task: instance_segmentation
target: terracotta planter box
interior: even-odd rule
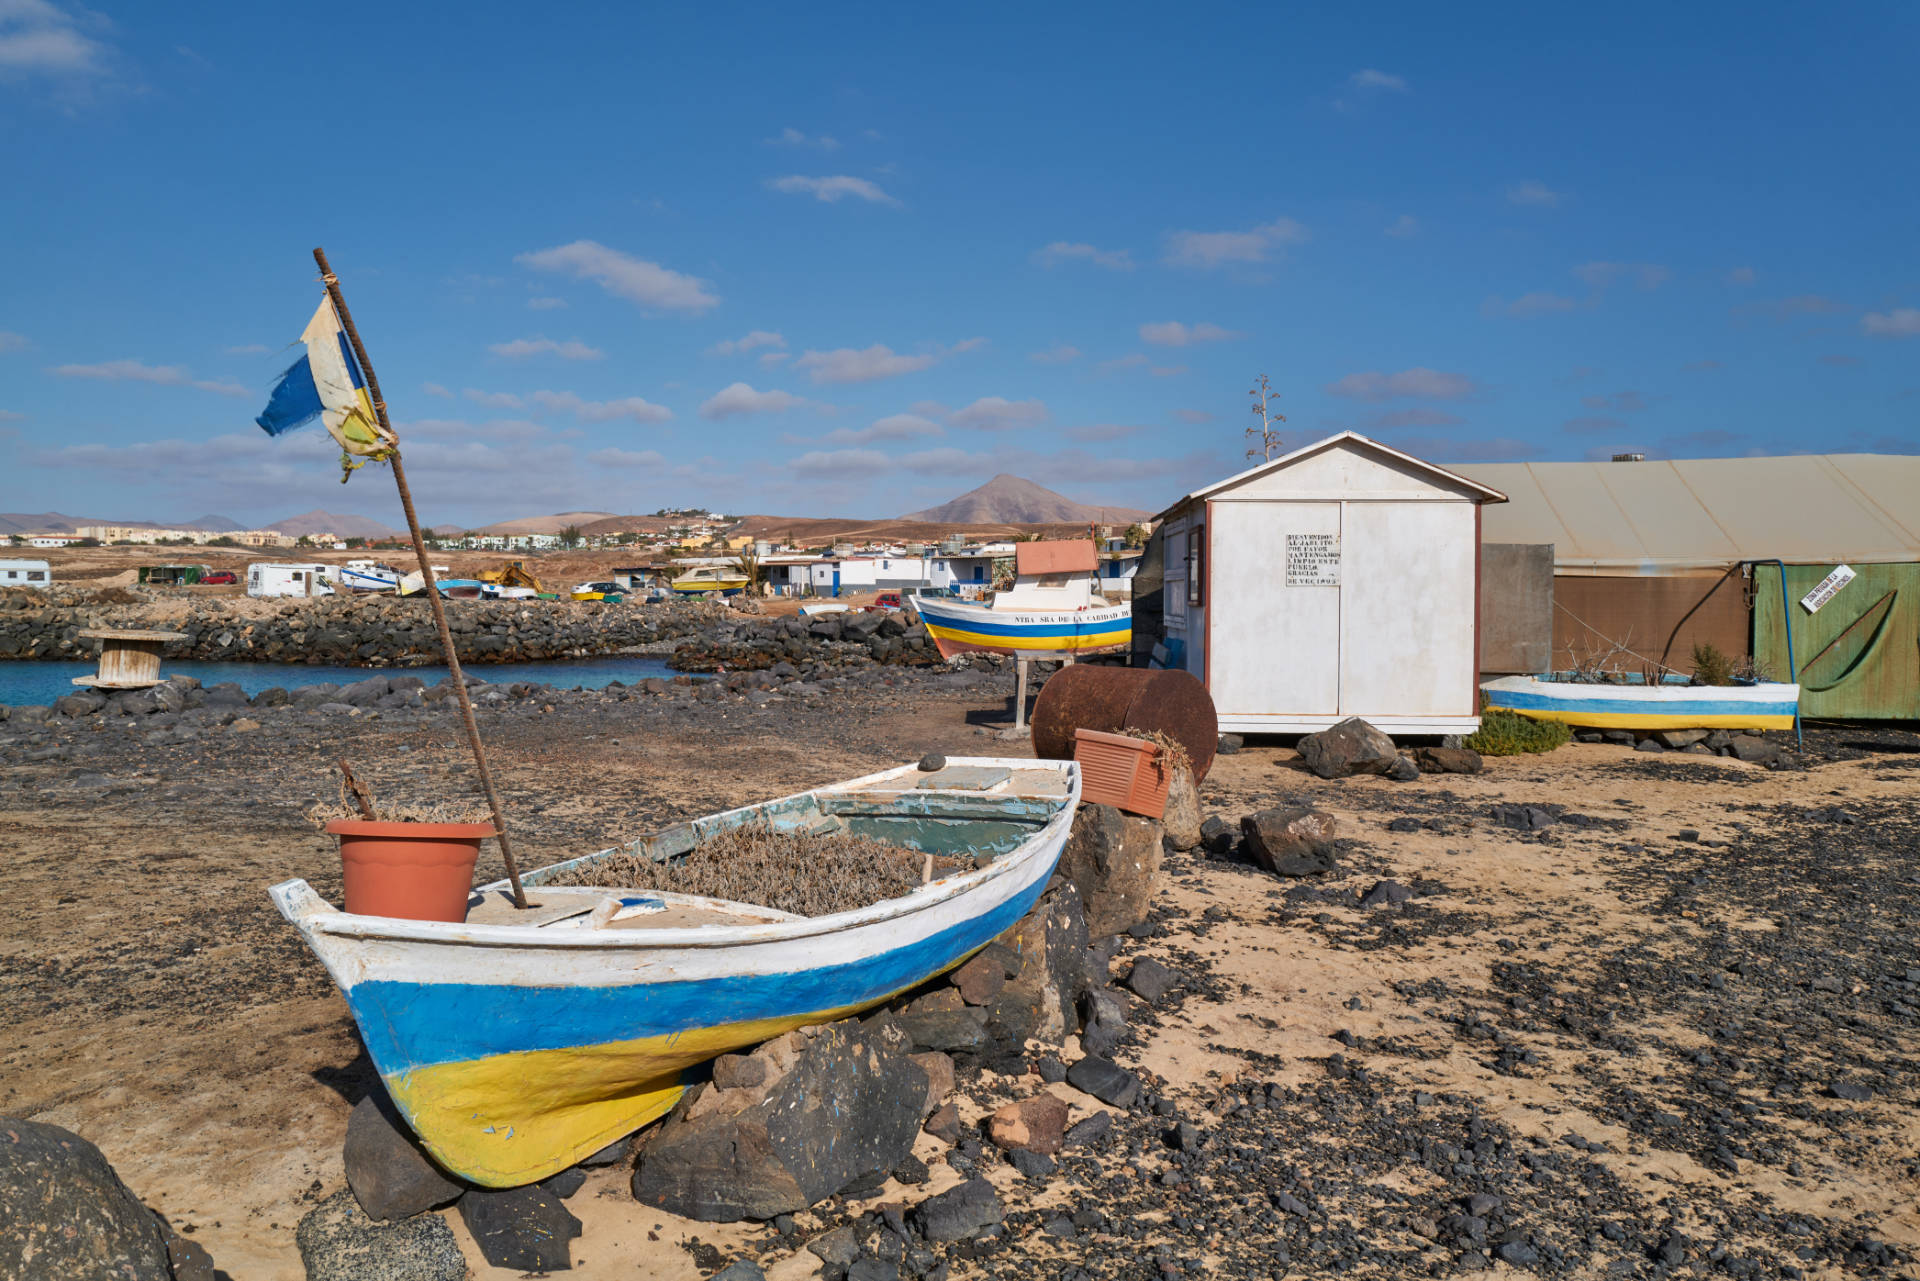
[[[464,922],[480,841],[497,834],[490,823],[429,823],[356,820],[329,821],[325,829],[339,838],[345,888],[346,913],[408,919]]]
[[[1106,804],[1157,820],[1163,816],[1172,775],[1158,745],[1145,740],[1100,731],[1076,729],[1074,758],[1082,771],[1082,802]]]

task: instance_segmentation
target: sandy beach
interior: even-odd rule
[[[1181,975],[1170,996],[1132,1012],[1138,1038],[1120,1054],[1151,1086],[1160,1108],[1116,1116],[1115,1139],[1036,1183],[991,1160],[982,1167],[1009,1207],[1006,1238],[957,1273],[1113,1276],[1451,1273],[1483,1267],[1598,1276],[1672,1270],[1660,1251],[1732,1276],[1893,1272],[1920,1246],[1914,1198],[1920,1076],[1912,929],[1920,907],[1920,828],[1912,799],[1920,746],[1912,734],[1818,730],[1804,770],[1768,770],[1723,759],[1574,744],[1548,756],[1490,759],[1484,775],[1319,781],[1278,741],[1221,756],[1203,787],[1203,812],[1227,819],[1280,803],[1314,804],[1340,819],[1339,871],[1322,878],[1282,881],[1229,854],[1170,854],[1153,926],[1126,940],[1113,968],[1153,955]],[[66,1125],[98,1144],[131,1187],[238,1278],[302,1278],[293,1228],[315,1203],[343,1187],[340,1147],[351,1105],[377,1084],[341,1000],[263,892],[292,875],[337,898],[338,857],[301,811],[332,790],[331,761],[348,754],[379,791],[471,786],[454,722],[445,715],[324,716],[290,711],[251,732],[224,725],[154,743],[114,726],[0,733],[0,905],[13,923],[0,944],[0,981],[12,1016],[0,1047],[0,1113]],[[559,691],[481,714],[526,864],[539,866],[676,820],[940,752],[1026,752],[983,736],[1008,710],[995,689],[940,673],[878,674],[827,699],[727,697],[699,704]],[[690,1223],[636,1205],[620,1167],[597,1171],[567,1205],[583,1222],[574,1276],[700,1278],[744,1250],[778,1279],[816,1274],[806,1236],[883,1204],[919,1200],[961,1180],[939,1139],[920,1137],[932,1182],[799,1214],[794,1230]],[[1008,1099],[1051,1088],[1080,1120],[1102,1106],[1066,1085],[979,1072],[960,1081],[962,1119],[975,1120]],[[1446,1216],[1491,1179],[1502,1187],[1485,1247],[1463,1250]],[[1495,821],[1496,804],[1543,806],[1547,825],[1524,830]],[[1385,879],[1411,889],[1409,902],[1363,909],[1358,897]],[[456,1213],[445,1212],[476,1277],[515,1275],[488,1268]],[[1183,1120],[1200,1136],[1192,1149],[1161,1137]],[[1865,1086],[1866,1100],[1836,1097],[1835,1082]]]

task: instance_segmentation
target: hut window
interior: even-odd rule
[[[28,581],[42,581],[45,577],[44,571],[29,570],[26,576]]]
[[[1187,565],[1187,604],[1194,606],[1204,605],[1204,572],[1205,525],[1193,526],[1188,536]]]

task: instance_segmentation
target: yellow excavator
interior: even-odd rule
[[[497,569],[483,572],[478,575],[480,581],[504,589],[528,589],[534,596],[545,595],[545,590],[535,575],[530,572],[522,561],[510,561]],[[516,596],[522,593],[514,592]]]

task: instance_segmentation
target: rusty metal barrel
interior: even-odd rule
[[[1192,760],[1196,782],[1207,776],[1218,744],[1218,720],[1207,687],[1187,672],[1077,663],[1063,667],[1048,678],[1036,701],[1032,718],[1032,742],[1035,755],[1044,759],[1072,759],[1075,748],[1075,731],[1081,728],[1122,734],[1162,731],[1183,745]]]

